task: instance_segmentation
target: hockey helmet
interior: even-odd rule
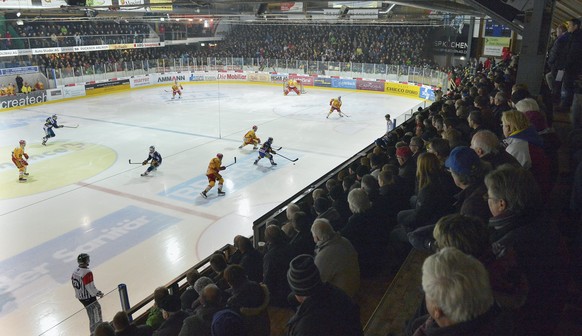
[[[271,137],[269,137],[267,141],[268,142],[272,143],[273,142],[273,138]]]
[[[52,118],[56,120],[57,119],[57,115],[55,113],[54,115],[53,113]]]
[[[255,132],[258,128],[256,125],[253,125],[252,128]]]
[[[26,145],[26,141],[24,140],[20,140],[19,143],[21,146],[25,146]]]
[[[217,153],[216,156],[220,159],[222,159],[223,158],[223,154],[221,153]]]
[[[153,145],[149,147],[150,154],[151,153],[155,152],[155,145],[154,147]]]
[[[88,264],[90,259],[89,255],[85,253],[82,253],[78,255],[77,260],[78,264]]]

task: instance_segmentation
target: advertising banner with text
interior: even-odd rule
[[[330,78],[321,77],[318,77],[314,78],[314,86],[323,87],[332,87],[332,79]]]
[[[219,71],[218,76],[218,80],[222,80],[241,81],[246,81],[248,77],[246,73],[234,72],[228,72],[224,73]]]
[[[130,87],[133,88],[142,87],[152,85],[151,78],[148,76],[137,76],[139,77],[134,77],[130,78]]]
[[[270,77],[271,82],[278,83],[284,83],[288,81],[289,77],[289,75],[287,74],[271,74],[271,79]]]
[[[334,78],[331,79],[332,87],[337,88],[356,89],[356,80],[354,79]]]
[[[390,94],[413,98],[420,98],[420,86],[396,83],[386,82],[385,85],[385,91]]]
[[[385,87],[384,82],[377,81],[357,80],[356,81],[356,89],[360,90],[375,91],[383,92],[385,91]]]
[[[266,73],[249,73],[248,76],[248,80],[252,82],[270,82],[271,76],[270,74]]]
[[[7,108],[19,107],[41,103],[47,101],[46,93],[45,89],[41,91],[34,91],[28,94],[20,94],[13,96],[0,97],[0,108],[4,109]]]
[[[314,77],[308,76],[293,75],[289,75],[290,80],[291,79],[294,79],[301,82],[304,86],[314,86]]]

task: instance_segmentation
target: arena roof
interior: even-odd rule
[[[522,23],[533,6],[534,0],[414,0],[392,1],[359,1],[339,2],[327,1],[293,2],[282,2],[254,0],[237,1],[233,0],[198,1],[192,0],[158,0],[154,7],[153,0],[109,0],[104,3],[123,4],[132,3],[130,5],[82,6],[69,6],[64,2],[82,4],[88,0],[54,0],[50,2],[51,6],[33,5],[37,2],[29,0],[30,6],[22,6],[22,1],[18,0],[18,9],[10,5],[14,1],[7,1],[0,5],[0,11],[7,14],[6,18],[16,20],[15,14],[19,11],[25,24],[27,20],[54,20],[58,21],[77,20],[121,19],[141,22],[161,19],[218,18],[235,22],[260,22],[314,24],[323,23],[356,24],[406,24],[439,25],[439,18],[450,14],[482,17],[489,16],[519,32],[523,27]],[[553,27],[573,17],[582,17],[582,9],[579,0],[556,0],[552,21]],[[494,11],[487,10],[489,5],[498,6],[505,6],[501,16],[496,16]],[[514,11],[514,16],[507,18],[506,13]],[[341,15],[342,5],[345,12]]]

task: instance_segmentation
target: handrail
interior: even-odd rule
[[[254,239],[254,243],[255,247],[258,247],[258,242],[262,241],[267,220],[276,216],[283,212],[292,201],[297,201],[309,196],[309,192],[324,184],[329,179],[347,167],[353,162],[363,156],[362,153],[366,153],[371,151],[375,146],[374,142],[363,149],[359,151],[353,156],[328,172],[292,196],[287,199],[265,214],[253,222],[253,237],[259,237],[259,239]],[[415,119],[411,118],[404,122],[401,126],[408,128]],[[393,129],[390,133],[396,132]]]
[[[165,285],[163,286],[169,289],[172,288],[175,290],[179,290],[180,288],[179,283],[185,279],[187,273],[194,269],[199,270],[210,263],[211,254],[197,263],[192,267],[185,271]],[[131,316],[149,304],[153,301],[153,293],[140,301],[136,304],[132,305],[130,309],[126,311],[129,316]],[[227,244],[220,248],[215,251],[217,252],[224,252],[228,250],[230,245]],[[200,271],[200,274],[205,274],[210,272],[210,268],[207,267]],[[143,318],[141,315],[138,319],[139,320]]]

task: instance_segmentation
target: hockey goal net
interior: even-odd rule
[[[297,81],[297,86],[296,86],[300,93],[303,94],[307,93],[304,88],[303,84],[299,81]],[[284,93],[287,88],[288,84],[289,83],[285,82],[283,84],[283,91]]]

